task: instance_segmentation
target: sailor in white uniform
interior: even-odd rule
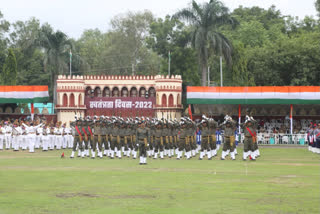
[[[33,125],[33,122],[31,122],[30,125],[25,125],[27,124],[23,123],[22,124],[26,129],[28,133],[27,138],[27,140],[29,148],[29,152],[33,153],[34,151],[35,142],[36,136],[36,130],[43,125],[42,123],[36,126]]]

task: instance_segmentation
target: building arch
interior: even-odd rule
[[[181,105],[181,98],[179,93],[177,96],[177,105]]]
[[[163,94],[162,97],[162,107],[167,107],[167,98],[166,94]]]
[[[170,94],[169,97],[168,101],[168,105],[169,107],[173,107],[174,105],[174,99],[172,94]]]
[[[112,97],[119,97],[119,91],[118,87],[114,87],[112,91]]]
[[[150,87],[148,91],[149,95],[149,97],[155,97],[156,95],[156,91],[154,87]]]
[[[130,91],[130,97],[137,97],[137,88],[136,87],[132,87]]]
[[[145,97],[146,93],[146,88],[145,87],[141,87],[139,91],[139,97]]]
[[[102,93],[101,95],[101,90],[99,86],[97,86],[94,90],[94,97],[101,97]]]
[[[103,91],[103,97],[110,97],[111,96],[110,92],[110,88],[109,87],[105,87]]]
[[[160,105],[160,98],[158,93],[157,92],[156,99],[156,105]]]
[[[90,86],[88,86],[87,88],[86,86],[85,95],[86,97],[90,97],[92,92],[91,90],[92,90]]]
[[[80,107],[82,104],[82,96],[83,95],[79,94],[78,99],[78,106]]]
[[[121,90],[121,97],[128,97],[129,95],[128,88],[127,87],[123,87]]]
[[[68,105],[68,98],[67,94],[63,94],[62,106],[65,107],[69,106]]]
[[[75,98],[73,93],[71,93],[69,97],[69,107],[75,107]]]

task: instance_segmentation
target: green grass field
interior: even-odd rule
[[[320,155],[312,154],[304,148],[260,148],[262,156],[256,162],[242,161],[239,154],[236,161],[227,160],[223,161],[216,159],[210,161],[206,160],[200,161],[196,159],[178,161],[174,159],[156,160],[148,160],[148,165],[144,166],[138,165],[138,160],[126,159],[117,160],[103,159],[69,159],[70,150],[65,150],[66,158],[60,159],[61,151],[44,152],[38,151],[32,155],[26,152],[0,151],[0,213],[106,213],[171,213],[195,214],[214,213],[301,213],[305,214],[314,213],[320,213]]]

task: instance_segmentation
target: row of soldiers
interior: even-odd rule
[[[237,123],[228,116],[225,117],[225,121],[220,125],[211,118],[203,116],[201,122],[197,124],[187,117],[183,117],[180,121],[174,120],[139,118],[129,118],[125,119],[117,117],[105,117],[103,116],[91,118],[89,116],[83,119],[76,117],[75,121],[70,123],[74,137],[73,149],[70,158],[74,158],[76,152],[78,149],[78,156],[84,157],[89,155],[89,148],[91,148],[91,157],[95,158],[97,152],[98,157],[108,156],[113,159],[115,156],[122,159],[122,151],[125,156],[136,158],[139,150],[140,164],[146,164],[146,159],[148,156],[157,159],[159,156],[162,160],[166,155],[170,158],[175,155],[179,161],[184,155],[188,159],[195,157],[197,152],[196,133],[197,128],[200,128],[202,133],[200,157],[200,161],[206,156],[210,159],[216,156],[218,151],[216,135],[216,129],[221,128],[224,132],[224,142],[221,160],[225,160],[226,156],[230,154],[231,159],[235,161],[236,150],[235,137],[234,133],[237,128]],[[245,123],[241,124],[244,129],[245,135],[243,160],[246,160],[249,155],[253,161],[260,155],[256,141],[256,121],[251,117],[247,117]]]
[[[15,151],[24,150],[28,149],[31,153],[40,148],[44,151],[58,149],[72,148],[73,144],[73,137],[71,134],[71,129],[64,124],[63,125],[60,121],[55,124],[52,122],[54,121],[48,122],[44,119],[39,118],[33,121],[29,120],[24,120],[20,119],[12,120],[8,119],[0,122],[0,151],[4,148],[8,150],[12,149]]]

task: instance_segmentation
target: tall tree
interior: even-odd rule
[[[191,47],[189,39],[190,35],[189,28],[185,26],[182,22],[176,19],[169,16],[166,16],[164,20],[160,18],[153,22],[150,27],[150,35],[147,39],[147,43],[149,48],[156,52],[162,57],[161,74],[168,74],[168,70],[169,50],[170,52],[170,64],[171,68],[170,71],[171,75],[181,75],[184,83],[190,85],[200,85],[200,79],[198,73],[198,64],[196,55],[196,51]]]
[[[6,51],[8,44],[8,40],[5,35],[9,32],[10,23],[4,19],[3,20],[3,15],[0,10],[0,76],[1,74],[4,62],[6,58]]]
[[[3,66],[3,71],[1,76],[2,78],[2,84],[7,85],[16,85],[17,73],[17,65],[16,58],[12,49],[9,49],[8,51],[8,55]]]
[[[315,3],[316,10],[318,11],[318,14],[320,14],[320,0],[316,0]]]
[[[222,2],[218,0],[210,0],[210,3],[198,4],[194,1],[192,1],[192,6],[181,10],[175,14],[175,17],[179,18],[186,21],[190,23],[193,28],[192,42],[194,46],[198,53],[199,61],[201,65],[202,74],[201,83],[204,87],[207,83],[207,71],[208,59],[210,52],[214,55],[223,55],[227,62],[231,63],[232,47],[231,43],[219,30],[220,27],[226,25],[233,25],[237,22],[230,16],[228,8],[224,6]]]
[[[41,28],[40,38],[39,38],[41,46],[43,47],[45,51],[44,62],[45,70],[49,70],[51,75],[51,80],[50,78],[51,86],[51,90],[54,91],[55,82],[57,75],[62,74],[67,74],[68,69],[69,51],[73,48],[73,44],[66,34],[60,31],[54,32],[52,28],[48,25],[43,25]]]

